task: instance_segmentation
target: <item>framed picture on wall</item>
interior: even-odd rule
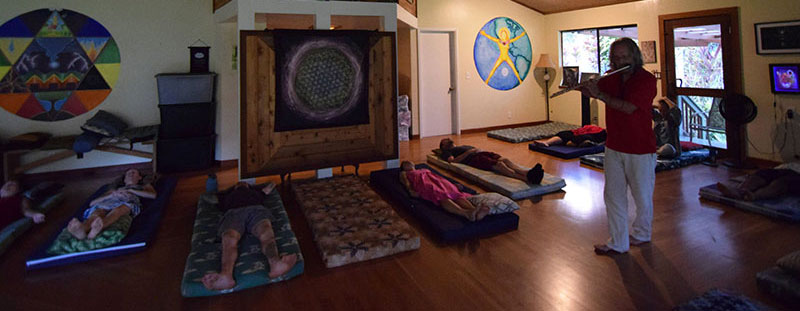
[[[641,41],[640,43],[641,47],[642,59],[644,63],[657,63],[656,50],[656,45],[655,41]]]
[[[592,79],[597,79],[601,76],[597,73],[587,72],[582,72],[580,75],[580,79],[579,83],[582,83],[588,81]]]
[[[793,21],[772,22],[764,23],[758,23],[754,24],[756,41],[756,50],[757,54],[787,54],[800,53],[800,19]]]
[[[563,73],[561,87],[570,87],[578,84],[579,72],[579,66],[563,66]]]

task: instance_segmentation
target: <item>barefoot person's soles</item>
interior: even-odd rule
[[[280,260],[270,260],[270,268],[269,277],[274,278],[278,277],[288,272],[295,264],[297,260],[297,254],[286,255],[282,256]]]
[[[211,273],[204,276],[203,275],[202,282],[205,287],[210,290],[221,290],[233,288],[236,284],[235,280],[232,277],[223,275],[218,273]]]
[[[102,218],[97,217],[91,224],[91,228],[89,232],[86,237],[89,239],[93,239],[102,231],[104,224]]]
[[[69,223],[67,227],[67,231],[71,233],[75,238],[81,240],[85,238],[86,238],[86,232],[82,229],[82,225],[80,221],[76,218],[73,218]]]

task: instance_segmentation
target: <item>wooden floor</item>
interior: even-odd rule
[[[497,152],[528,167],[541,162],[546,172],[566,178],[565,190],[521,202],[519,230],[493,237],[456,245],[437,245],[422,231],[421,249],[389,257],[330,269],[324,267],[307,224],[291,194],[284,188],[280,189],[306,261],[304,274],[289,281],[215,297],[187,299],[180,296],[180,284],[191,236],[198,195],[204,191],[205,174],[186,175],[180,179],[152,245],[140,253],[25,273],[24,259],[58,229],[93,190],[113,177],[97,177],[67,180],[67,202],[48,216],[46,223],[35,227],[15,242],[0,260],[0,310],[409,310],[666,310],[712,288],[733,290],[780,309],[792,308],[757,290],[754,274],[771,266],[781,256],[800,248],[800,226],[697,199],[699,187],[743,173],[728,168],[697,165],[657,174],[653,242],[614,258],[594,255],[592,245],[607,239],[606,215],[602,198],[603,171],[581,166],[577,160],[563,160],[527,150],[527,144],[512,144],[486,138],[485,132],[454,137],[457,144],[470,144]],[[401,142],[400,158],[422,162],[441,137]],[[233,184],[238,176],[235,168],[219,172],[221,188]],[[363,165],[358,173],[366,179],[370,171],[381,168],[379,163]],[[310,178],[312,173],[295,174],[293,179]],[[412,218],[406,217],[415,228],[420,228]],[[344,174],[352,174],[353,168],[347,168]]]

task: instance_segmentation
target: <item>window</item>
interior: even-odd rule
[[[580,73],[603,73],[609,70],[609,53],[610,45],[617,39],[623,37],[629,37],[638,43],[638,32],[636,24],[623,26],[561,31],[561,56],[562,66],[579,66]]]

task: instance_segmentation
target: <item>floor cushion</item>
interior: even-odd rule
[[[158,228],[161,218],[174,189],[177,183],[177,178],[172,176],[159,178],[153,186],[157,194],[156,199],[141,199],[143,207],[141,213],[133,218],[127,235],[116,244],[102,248],[57,255],[46,252],[56,240],[63,230],[58,231],[26,260],[26,269],[31,270],[93,260],[136,252],[142,250],[150,243]],[[92,200],[104,194],[110,186],[108,184],[101,187],[87,199],[75,212],[73,216],[80,219]],[[66,228],[70,218],[63,223],[62,228]]]
[[[298,203],[306,218],[314,236],[314,240],[327,268],[383,257],[420,248],[420,237],[385,201],[357,176],[338,177],[297,182],[292,185]]]
[[[656,172],[680,168],[690,165],[702,162],[710,158],[710,149],[696,149],[698,150],[683,151],[679,157],[672,159],[668,159],[658,158],[655,169]],[[580,163],[586,165],[597,168],[603,169],[604,157],[604,153],[584,155],[580,157]]]
[[[564,123],[556,121],[546,123],[532,126],[515,128],[494,130],[486,132],[488,137],[514,143],[517,143],[547,138],[554,136],[559,132],[581,128],[581,126]]]
[[[515,200],[544,194],[557,191],[563,188],[566,184],[564,179],[556,176],[545,173],[543,178],[540,184],[530,184],[517,179],[504,176],[492,172],[474,168],[464,164],[458,163],[452,163],[442,160],[431,153],[427,158],[428,163],[447,170],[478,184],[486,188]]]
[[[779,267],[772,267],[768,269],[757,273],[756,278],[757,285],[760,290],[768,293],[782,300],[795,305],[795,306],[800,305],[800,279],[787,271]]]
[[[700,198],[722,203],[729,206],[765,215],[771,217],[792,222],[800,221],[800,196],[794,195],[785,196],[778,198],[763,200],[747,201],[735,199],[723,196],[714,183],[700,188],[699,192]]]
[[[554,156],[565,159],[573,159],[585,155],[599,153],[605,151],[605,146],[604,144],[585,147],[570,146],[562,145],[555,145],[549,146],[539,145],[532,143],[528,145],[530,150],[539,152]]]

